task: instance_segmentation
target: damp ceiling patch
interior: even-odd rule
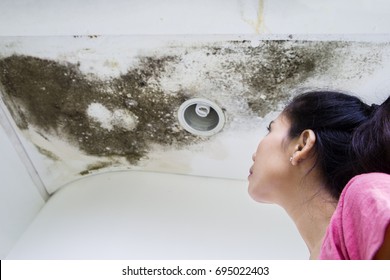
[[[360,93],[359,88],[379,98],[383,93],[374,91],[386,83],[389,70],[390,44],[385,40],[378,41],[308,40],[292,40],[288,37],[270,40],[253,40],[237,36],[226,37],[210,36],[155,37],[151,36],[64,36],[60,37],[3,37],[0,41],[0,83],[1,99],[9,113],[11,123],[23,148],[49,192],[52,193],[61,186],[86,175],[104,171],[127,170],[155,171],[237,179],[245,179],[251,155],[257,143],[265,132],[263,121],[279,110],[299,88],[327,87]]]

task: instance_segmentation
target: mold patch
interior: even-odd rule
[[[212,139],[194,136],[180,127],[176,115],[181,103],[196,97],[210,99],[223,108],[226,118],[225,130],[229,130],[235,125],[239,127],[257,119],[275,110],[289,99],[293,90],[312,81],[314,85],[317,77],[327,77],[331,88],[333,79],[357,80],[374,72],[380,62],[385,43],[331,42],[282,40],[260,41],[254,47],[249,40],[205,43],[188,45],[172,45],[154,50],[134,58],[129,65],[128,70],[120,75],[104,79],[92,74],[86,74],[81,71],[83,62],[72,63],[24,55],[13,55],[0,59],[0,77],[3,99],[18,127],[23,131],[33,126],[46,141],[50,141],[50,135],[58,136],[88,155],[102,157],[95,165],[88,165],[81,175],[118,163],[117,157],[125,158],[131,165],[136,165],[155,146],[181,148]],[[48,153],[42,146],[36,145],[41,154],[58,161],[56,155]],[[103,56],[101,66],[106,67],[111,59]],[[119,59],[109,67],[118,67]]]
[[[185,145],[196,142],[198,138],[190,135],[180,128],[177,122],[175,113],[185,97],[179,93],[174,96],[164,94],[151,80],[156,80],[163,69],[165,61],[163,57],[155,60],[149,58],[141,61],[137,68],[112,81],[102,81],[92,76],[86,76],[79,71],[77,65],[60,63],[34,57],[14,55],[0,60],[0,80],[4,88],[6,104],[20,129],[27,129],[30,123],[41,130],[43,135],[54,133],[66,139],[88,154],[98,156],[121,156],[126,158],[130,163],[134,164],[148,152],[149,143],[158,143],[168,145]],[[171,62],[171,56],[166,59]]]
[[[250,109],[258,115],[263,116],[272,111],[277,109],[278,105],[287,101],[291,95],[293,89],[305,82],[308,78],[324,74],[332,67],[332,73],[338,73],[337,64],[338,66],[345,57],[339,55],[339,50],[349,49],[351,43],[345,42],[326,42],[304,41],[276,41],[260,41],[256,47],[252,47],[249,41],[235,41],[231,42],[242,47],[238,51],[243,54],[243,59],[233,65],[229,63],[225,66],[234,69],[234,73],[240,73],[243,81],[247,86],[240,95],[245,99]],[[229,51],[223,50],[214,51],[214,52],[233,53],[237,53],[237,49],[233,47]]]

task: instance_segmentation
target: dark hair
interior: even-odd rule
[[[354,96],[338,92],[328,91],[311,91],[297,96],[287,105],[283,112],[291,122],[289,134],[291,138],[297,137],[306,129],[312,129],[316,136],[315,150],[316,154],[316,164],[320,168],[329,192],[338,199],[343,189],[350,179],[356,175],[364,173],[377,172],[390,173],[390,96],[381,106],[375,105],[369,106]]]

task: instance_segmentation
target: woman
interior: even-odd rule
[[[367,105],[357,98],[343,93],[324,91],[314,91],[297,96],[268,127],[269,133],[260,143],[252,158],[254,162],[250,170],[248,192],[253,199],[260,202],[275,203],[283,207],[294,221],[310,252],[310,259],[390,259],[390,97],[381,105]]]

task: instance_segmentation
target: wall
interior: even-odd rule
[[[165,259],[304,259],[308,256],[307,249],[294,224],[285,212],[276,205],[255,203],[247,194],[247,183],[242,181],[147,172],[129,171],[100,174],[79,180],[56,192],[20,239],[7,257],[9,259]]]
[[[86,0],[81,3],[76,0],[63,1],[57,0],[50,1],[44,0],[21,0],[16,2],[11,0],[4,0],[0,2],[1,18],[0,34],[13,36],[34,35],[77,35],[94,34],[105,35],[142,34],[375,34],[388,33],[389,19],[389,5],[387,0],[367,0],[345,1],[331,0],[327,1],[293,0],[215,0],[211,1],[171,0],[165,1],[151,0],[147,1],[139,0],[94,0]]]
[[[4,259],[8,252],[26,229],[32,220],[44,204],[44,200],[38,191],[21,160],[8,136],[2,126],[0,126],[1,161],[0,176],[1,180],[0,187],[0,196],[1,200],[0,207],[0,221],[1,225],[0,236],[0,259]]]

